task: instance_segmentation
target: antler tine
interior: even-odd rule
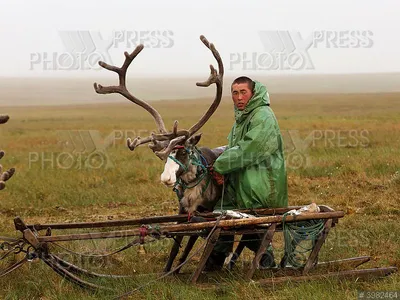
[[[5,187],[5,182],[11,178],[14,174],[15,172],[15,168],[11,168],[3,173],[2,171],[2,167],[0,164],[0,190],[3,190]]]
[[[155,153],[160,159],[165,160],[173,150],[175,146],[184,141],[188,137],[184,136],[178,136],[170,141],[168,145],[164,150],[160,151],[155,151]]]
[[[178,131],[177,129],[178,127],[178,122],[179,121],[175,120],[173,126],[173,131],[172,129],[173,134],[177,135]]]
[[[200,38],[204,45],[211,50],[212,53],[218,64],[219,74],[211,64],[210,66],[210,75],[207,81],[201,82],[196,83],[197,86],[203,87],[207,87],[214,83],[216,84],[216,95],[212,104],[207,111],[196,124],[192,126],[189,130],[189,136],[191,136],[199,130],[209,119],[216,110],[219,105],[222,98],[224,69],[222,60],[220,55],[213,44],[208,42],[208,40],[201,34]]]
[[[6,185],[5,182],[11,178],[14,174],[15,172],[15,168],[10,168],[10,169],[3,172],[3,167],[0,163],[0,190],[2,190],[4,189]],[[9,118],[10,119],[8,115],[0,115],[0,124],[4,124],[8,122]],[[0,159],[2,159],[4,157],[5,153],[3,150],[0,150]]]
[[[220,77],[222,85],[222,78],[224,74],[224,68],[222,60],[219,53],[216,49],[213,43],[209,43],[209,42],[205,37],[204,35],[201,35],[200,38],[203,43],[206,47],[210,49],[215,59],[217,60],[219,72],[219,77],[213,65],[210,65],[211,72],[210,76],[208,80],[204,82],[199,82],[195,84],[198,86],[206,87],[215,82],[211,82],[211,78],[215,78],[213,79],[216,80]]]
[[[161,151],[161,150],[166,148],[167,147],[168,147],[170,141],[168,140],[161,141],[155,140],[154,139],[150,145],[149,143],[149,148],[152,149],[153,152]]]
[[[177,129],[178,123],[177,119],[174,123],[174,125],[171,133],[158,134],[152,133],[152,135],[147,137],[143,139],[139,137],[137,137],[133,140],[130,138],[127,139],[127,144],[128,148],[132,151],[134,150],[140,145],[147,143],[152,142],[153,145],[149,145],[150,148],[154,151],[159,148],[160,143],[157,142],[162,141],[169,141],[175,137],[180,136],[184,136],[189,137],[189,131],[187,130],[182,130],[178,131]],[[165,147],[167,146],[166,144]]]
[[[127,144],[128,148],[132,151],[138,147],[140,145],[145,144],[151,142],[149,146],[149,148],[153,149],[153,151],[157,150],[161,150],[163,148],[159,148],[161,144],[160,142],[165,142],[162,144],[165,144],[164,149],[168,144],[168,143],[172,138],[176,137],[175,132],[174,130],[172,133],[164,134],[156,134],[152,133],[152,135],[142,139],[143,138],[137,137],[133,140],[131,138],[127,138]],[[167,144],[164,143],[167,142]]]
[[[150,136],[143,139],[139,138],[141,137],[136,137],[133,141],[129,138],[127,138],[127,144],[128,148],[132,151],[137,147],[142,144],[148,143],[152,141],[152,137]]]
[[[136,138],[132,141],[129,137],[127,140],[127,144],[128,148],[132,151],[140,145],[150,142],[149,147],[154,152],[159,151],[163,149],[166,149],[173,140],[173,139],[178,137],[182,137],[182,139],[178,139],[179,142],[185,140],[188,136],[188,131],[186,130],[177,131],[177,121],[175,121],[173,131],[167,134],[158,134],[152,133],[152,135],[143,139],[139,137]],[[176,144],[176,143],[171,146],[173,148]]]
[[[134,96],[127,90],[126,85],[126,76],[127,70],[134,58],[143,50],[144,46],[143,44],[139,44],[134,50],[131,54],[124,52],[125,60],[122,67],[118,67],[110,65],[102,61],[98,61],[100,66],[106,69],[117,73],[119,77],[119,86],[108,86],[106,87],[96,83],[94,83],[94,88],[97,94],[103,94],[118,93],[120,94],[132,102],[140,106],[146,110],[151,114],[155,121],[157,126],[160,133],[165,133],[167,132],[162,118],[158,111],[146,102],[139,99]]]
[[[9,116],[7,115],[0,115],[0,124],[4,124],[5,123],[9,120]]]
[[[178,129],[178,122],[179,121],[175,120],[173,126],[172,131],[168,133],[158,134],[153,134],[152,136],[153,140],[161,141],[170,140],[179,136],[184,136],[187,138],[191,137],[190,136],[189,131],[185,129],[179,130]]]
[[[139,44],[130,55],[127,51],[124,52],[125,60],[122,67],[118,67],[110,65],[102,61],[98,62],[100,66],[106,69],[117,73],[119,77],[119,86],[111,86],[105,87],[99,84],[95,83],[94,84],[95,91],[100,94],[119,93],[123,90],[127,91],[126,86],[126,73],[128,68],[133,60],[144,48],[143,44]]]

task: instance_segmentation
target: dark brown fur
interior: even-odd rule
[[[215,180],[212,177],[207,188],[202,194],[202,191],[207,182],[207,177],[212,175],[209,174],[196,186],[192,188],[184,190],[180,203],[180,208],[181,212],[185,212],[192,213],[196,211],[212,211],[215,205],[221,197],[222,191],[222,186],[216,184]],[[184,182],[190,184],[196,177],[198,171],[197,167],[193,165],[189,165],[189,155],[185,149],[179,149],[176,154],[176,159],[188,167],[189,170],[186,172],[180,167],[176,175],[181,178]],[[207,162],[207,166],[212,166],[214,162],[220,154],[221,152],[217,150],[212,150],[206,147],[200,147],[199,150]],[[193,147],[196,145],[191,145],[188,147]]]

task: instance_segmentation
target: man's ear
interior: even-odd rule
[[[199,133],[193,136],[188,139],[187,144],[188,145],[194,146],[197,145],[201,138],[202,134],[203,133]]]

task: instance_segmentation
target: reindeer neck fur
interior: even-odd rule
[[[187,168],[189,169],[179,177],[188,185],[190,185],[190,183],[196,182],[196,180],[200,174],[198,172],[198,167],[192,163],[192,159],[193,158],[189,157],[189,162]],[[201,160],[196,150],[194,153],[195,158],[199,161],[200,160]]]
[[[181,175],[180,178],[189,188],[184,188],[183,195],[181,202],[182,207],[189,213],[195,212],[199,206],[201,206],[208,209],[212,209],[215,199],[218,194],[218,188],[214,185],[210,176],[207,172],[200,182],[198,182],[199,178],[202,174],[198,174],[198,167],[189,161],[188,171]],[[206,149],[202,148],[200,151],[204,152],[205,158],[208,163],[212,162],[217,158],[213,154]],[[195,155],[197,160],[202,161],[197,150],[194,155]]]

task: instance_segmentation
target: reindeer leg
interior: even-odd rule
[[[169,257],[166,265],[164,269],[164,272],[168,272],[170,271],[174,261],[179,251],[180,246],[183,239],[183,236],[176,236],[174,239],[174,243],[171,249]]]
[[[171,249],[168,260],[165,267],[164,268],[164,272],[166,273],[170,271],[174,261],[179,252],[179,249],[181,245],[183,238],[183,236],[176,236],[172,239],[174,239],[174,243]],[[184,209],[181,204],[181,202],[179,202],[179,214],[183,214],[184,213]],[[177,224],[182,223],[184,223],[184,221],[179,221],[181,222],[177,222]]]
[[[186,245],[185,249],[179,261],[179,265],[186,261],[187,258],[191,251],[199,236],[191,236],[188,241]],[[195,215],[190,219],[190,221],[191,223],[196,222],[204,222],[207,220],[202,217],[199,217]],[[181,267],[180,267],[175,270],[174,274],[178,274],[180,271]]]
[[[179,260],[179,265],[181,265],[187,258],[194,245],[198,238],[198,236],[191,236],[189,239],[184,251],[180,259]],[[174,274],[178,274],[180,271],[181,267],[180,267],[175,270]]]
[[[237,260],[241,254],[245,247],[245,241],[241,239],[241,240],[238,245],[232,257],[227,266],[228,270],[232,270],[233,269],[235,264]]]

